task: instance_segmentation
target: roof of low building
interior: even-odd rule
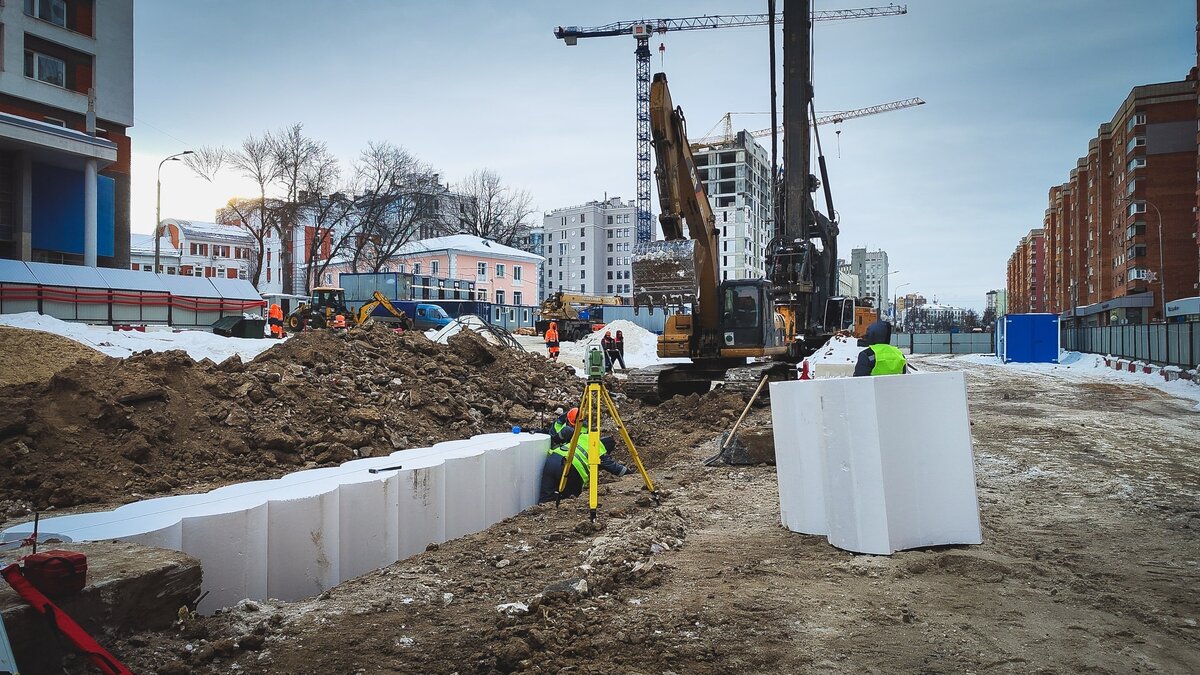
[[[154,236],[151,234],[130,234],[130,253],[133,255],[153,255],[155,250],[154,241]],[[179,254],[179,250],[173,245],[168,237],[160,237],[160,255],[168,255],[173,256]]]
[[[173,219],[164,219],[165,222],[176,224],[183,232],[185,238],[212,239],[251,242],[251,236],[245,228],[240,226],[200,221]]]
[[[532,262],[541,262],[544,257],[473,235],[460,234],[408,242],[398,250],[397,256],[415,255],[439,251],[452,251],[504,257],[525,260]]]

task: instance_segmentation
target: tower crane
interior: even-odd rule
[[[650,63],[651,53],[648,41],[653,34],[678,31],[767,25],[773,21],[782,22],[782,14],[778,13],[773,17],[769,14],[712,15],[667,19],[643,19],[631,21],[619,21],[595,27],[559,26],[554,31],[554,35],[568,46],[575,46],[580,38],[631,36],[635,39],[636,123],[636,174],[637,242],[646,242],[652,240],[653,228],[650,210],[651,190]],[[907,14],[906,6],[890,5],[886,7],[817,11],[811,12],[811,21],[860,19]]]
[[[813,125],[836,124],[852,119],[904,109],[925,104],[922,99],[916,97],[853,110],[833,112],[813,119]],[[714,145],[732,142],[735,136],[732,128],[731,115],[736,113],[726,113],[717,124],[723,129],[723,133],[718,135],[710,135],[691,141],[691,145]],[[769,127],[751,132],[751,136],[757,138],[771,135],[771,127]],[[781,135],[784,130],[781,125],[777,130]]]

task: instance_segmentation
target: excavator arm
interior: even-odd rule
[[[399,321],[400,324],[406,329],[410,327],[410,323],[406,314],[394,306],[379,290],[374,292],[372,301],[361,306],[355,316],[355,325],[360,325],[366,322],[376,308],[382,306]]]
[[[718,322],[718,229],[691,152],[686,133],[686,121],[681,110],[673,105],[665,73],[656,73],[653,79],[650,95],[650,121],[656,161],[655,173],[661,209],[659,219],[665,241],[639,244],[636,248],[633,263],[635,306],[689,306],[699,323],[691,330],[715,330]]]

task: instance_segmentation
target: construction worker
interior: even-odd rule
[[[555,410],[556,417],[550,428],[547,432],[551,437],[551,447],[555,447],[569,442],[573,432],[573,428],[568,419],[567,413],[560,407]]]
[[[345,330],[347,327],[347,323],[344,315],[340,313],[335,316],[331,326],[335,330]]]
[[[555,500],[558,487],[569,450],[570,440],[574,433],[574,428],[579,412],[578,408],[572,408],[566,415],[567,426],[559,433],[560,437],[564,435],[566,440],[561,444],[556,446],[552,440],[543,469],[539,503]],[[580,495],[589,481],[588,445],[589,441],[586,421],[580,420],[586,425],[581,429],[572,463],[573,470],[568,472],[566,487],[562,493],[562,497],[574,497]],[[618,462],[607,454],[606,443],[612,440],[602,438],[599,447],[599,468],[618,476],[623,476],[630,472],[630,468]]]
[[[548,350],[550,359],[554,361],[558,360],[560,348],[559,347],[559,335],[557,327],[557,323],[552,321],[549,325],[545,333],[544,340]]]
[[[903,374],[907,371],[906,359],[900,350],[890,344],[891,325],[883,320],[876,320],[867,329],[863,338],[859,340],[859,345],[867,347],[860,352],[854,371],[854,377],[865,376]]]
[[[272,337],[279,339],[283,337],[283,315],[282,308],[277,304],[273,303],[269,306],[268,315],[268,323]]]
[[[614,361],[619,361],[621,370],[624,371],[627,369],[624,359],[625,347],[625,339],[621,330],[617,330],[614,342],[614,346],[615,350],[614,355]]]
[[[606,373],[611,372],[616,352],[615,340],[610,331],[606,330],[601,342],[601,346],[604,354],[605,370]]]

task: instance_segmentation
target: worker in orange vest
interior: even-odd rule
[[[336,330],[345,330],[347,327],[347,323],[344,315],[339,313],[335,316],[332,324],[332,328]]]
[[[546,330],[544,338],[549,354],[551,360],[557,361],[559,354],[559,335],[556,322],[551,322]]]
[[[283,337],[283,313],[279,304],[271,304],[268,313],[268,322],[272,337],[279,339]]]

